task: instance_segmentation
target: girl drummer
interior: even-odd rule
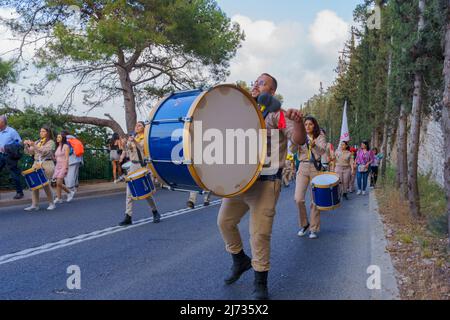
[[[313,178],[319,173],[321,164],[321,156],[326,153],[326,147],[327,145],[325,136],[321,133],[319,125],[317,121],[314,117],[309,116],[305,118],[305,127],[307,135],[307,142],[298,148],[298,155],[300,163],[297,174],[295,196],[295,200],[299,210],[299,219],[300,231],[298,232],[298,236],[304,236],[310,227],[309,239],[316,239],[320,230],[320,211],[312,202],[310,208],[310,214],[311,224],[308,222],[305,201],[305,195],[311,180]]]
[[[351,181],[351,176],[354,172],[354,167],[353,162],[354,162],[352,153],[350,152],[348,142],[342,141],[340,145],[340,149],[335,153],[336,165],[336,171],[342,183],[341,186],[341,194],[344,198],[344,199],[348,200],[347,193],[349,189],[350,179]]]
[[[47,126],[40,129],[40,139],[36,142],[29,140],[24,140],[25,153],[34,156],[34,161],[33,168],[42,168],[48,178],[53,177],[55,167],[53,159],[54,159],[55,144],[52,131]],[[26,211],[35,211],[39,210],[39,190],[32,190],[32,205],[24,209]],[[44,188],[49,204],[48,210],[55,210],[55,205],[53,200],[53,196],[50,185],[46,185]]]
[[[126,145],[126,149],[129,157],[132,164],[128,172],[129,174],[142,168],[143,166],[144,153],[144,149],[145,123],[141,121],[136,124],[135,129],[135,135],[129,137]],[[119,225],[124,226],[132,224],[132,211],[133,203],[132,194],[127,186],[126,205],[126,212],[124,220]],[[157,209],[156,204],[152,196],[146,199],[146,200],[151,208],[153,215],[153,223],[160,223],[160,215]]]

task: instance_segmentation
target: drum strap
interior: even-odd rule
[[[311,149],[311,156],[310,163],[311,161],[314,165],[317,171],[322,171],[323,167],[321,162],[320,159],[318,160],[317,161],[314,154]],[[306,143],[308,148],[309,150],[309,140],[308,138]]]
[[[138,155],[140,164],[141,164],[141,167],[145,167],[145,163],[142,156],[140,149],[136,146],[136,150]]]

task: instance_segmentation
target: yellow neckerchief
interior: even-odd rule
[[[145,135],[143,134],[140,134],[136,135],[135,139],[137,143],[139,143],[144,139]]]
[[[47,140],[48,139],[45,138],[41,139],[38,143],[38,147],[42,147],[47,141]]]
[[[313,136],[309,136],[308,134],[308,147],[307,160],[309,161],[311,159],[311,155],[312,149],[311,144],[309,142],[313,140]]]

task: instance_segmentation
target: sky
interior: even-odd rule
[[[238,80],[242,80],[248,83],[256,79],[259,74],[266,72],[277,78],[279,85],[278,93],[284,96],[284,108],[297,108],[318,92],[321,81],[325,89],[332,84],[336,76],[334,69],[336,68],[339,54],[350,35],[350,27],[353,23],[353,10],[363,0],[279,0],[275,1],[259,0],[217,0],[219,7],[235,22],[239,23],[247,37],[230,64],[230,76],[226,82],[232,83]],[[41,97],[30,97],[25,93],[28,86],[42,76],[34,71],[24,73],[15,88],[15,99],[20,106],[24,99],[29,103],[40,105],[52,104],[56,106],[61,103],[65,93],[71,86],[70,80],[63,81],[55,86],[48,95]],[[108,104],[104,109],[92,111],[89,115],[102,117],[105,112],[109,113],[124,126],[123,99],[118,99]],[[0,55],[18,45],[11,34],[0,26]],[[77,114],[84,115],[88,109],[77,99]],[[10,16],[10,11],[0,8],[0,16]],[[147,116],[145,110],[139,117],[144,121]]]

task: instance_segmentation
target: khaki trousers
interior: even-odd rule
[[[349,187],[348,191],[350,192],[354,192],[355,190],[355,185],[356,173],[356,169],[353,174],[351,174],[350,182],[349,183]]]
[[[336,173],[339,177],[341,182],[340,187],[340,194],[347,193],[349,189],[351,177],[351,167],[349,166],[336,166]]]
[[[126,209],[125,213],[130,216],[132,216],[133,210],[133,201],[131,192],[128,186],[127,185],[126,202]],[[152,195],[151,197],[145,199],[153,211],[156,211],[157,209],[156,203]],[[139,164],[132,164],[129,171],[130,174],[135,171],[141,169],[141,165]]]
[[[311,179],[315,177],[319,173],[314,166],[314,164],[310,163],[301,162],[299,168],[296,179],[295,200],[299,210],[299,224],[300,228],[307,226],[308,222],[305,200],[306,193],[310,184]],[[320,212],[317,207],[313,203],[311,198],[310,213],[310,230],[313,232],[320,232]]]
[[[250,240],[252,255],[252,265],[255,271],[262,272],[270,270],[270,245],[273,221],[274,220],[276,203],[280,194],[281,184],[280,180],[274,181],[258,181],[245,193],[232,198],[224,198],[219,211],[218,220],[218,226],[226,246],[226,251],[232,254],[238,254],[243,248],[242,239],[239,231],[238,224],[247,212],[250,211],[250,220],[249,224],[250,234]]]
[[[194,203],[195,205],[197,198],[197,197],[199,193],[197,192],[190,192],[189,199],[188,201],[190,201]],[[210,192],[206,192],[205,194],[204,192],[204,202],[210,202],[211,193]]]
[[[47,178],[48,180],[52,179],[54,173],[55,167],[53,161],[45,161],[41,163],[41,166],[44,171]],[[50,184],[46,186],[42,188],[46,194],[48,202],[51,204],[53,203],[53,195]],[[38,206],[39,202],[39,189],[37,190],[32,191],[32,205],[34,206]],[[32,167],[37,167],[40,165],[39,164],[35,162]]]

